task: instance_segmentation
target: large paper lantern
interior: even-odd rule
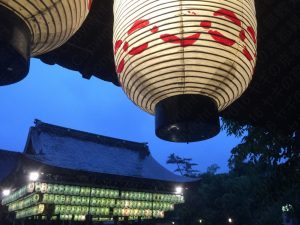
[[[144,110],[156,116],[156,134],[163,139],[178,142],[187,142],[207,139],[217,134],[220,128],[218,112],[223,110],[239,97],[245,90],[251,80],[256,61],[256,34],[257,26],[256,21],[254,0],[146,0],[142,1],[136,0],[115,0],[114,9],[114,49],[116,66],[120,83],[128,96],[133,102]]]
[[[50,51],[62,45],[79,29],[86,17],[91,6],[92,0],[6,0],[0,0],[0,85],[4,85],[13,83],[19,81],[27,75],[29,67],[29,60],[30,56],[36,56]]]

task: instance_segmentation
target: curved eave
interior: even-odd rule
[[[192,178],[181,176],[176,175],[169,171],[163,167],[156,161],[153,159],[151,163],[155,164],[157,167],[155,171],[153,171],[153,174],[161,173],[162,174],[163,173],[165,177],[145,176],[134,175],[120,174],[105,172],[106,173],[93,170],[88,170],[80,169],[69,166],[64,166],[48,162],[38,156],[31,155],[27,154],[24,154],[25,158],[29,160],[31,160],[41,165],[45,165],[53,168],[59,170],[68,170],[76,172],[81,172],[87,174],[89,173],[95,175],[112,177],[113,179],[117,179],[121,177],[124,178],[132,178],[138,180],[142,179],[143,180],[150,182],[155,181],[180,184],[197,182],[201,179]]]

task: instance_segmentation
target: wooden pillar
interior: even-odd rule
[[[128,216],[124,218],[124,225],[128,225],[130,223],[128,222],[129,220]]]
[[[118,217],[113,217],[114,225],[117,225],[118,223]]]
[[[142,224],[141,217],[138,217],[138,225],[141,225]]]

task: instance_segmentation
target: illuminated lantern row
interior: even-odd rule
[[[13,203],[9,204],[8,211],[15,211],[26,208],[33,205],[37,204],[40,200],[40,198],[39,194],[34,194],[29,196],[24,199],[17,201]]]
[[[106,206],[104,207],[113,207],[117,204],[116,203],[115,199],[100,198],[90,197],[73,196],[59,195],[49,194],[45,194],[44,193],[42,202],[44,203],[53,204],[58,204],[75,205],[79,206],[83,205],[83,206],[88,205],[100,207]]]
[[[163,194],[150,193],[136,192],[121,191],[121,198],[125,199],[136,200],[140,200],[157,201],[161,201],[177,203],[183,203],[183,196],[181,195]]]
[[[74,215],[61,215],[60,219],[63,220],[69,221],[72,220],[73,216]]]
[[[75,215],[74,217],[74,221],[85,221],[86,220],[86,216],[84,215]]]
[[[108,189],[94,188],[77,186],[63,185],[54,184],[40,183],[39,182],[35,184],[35,189],[36,191],[40,191],[42,193],[63,194],[68,195],[74,195],[99,197],[119,198],[119,190]]]
[[[114,217],[115,216],[132,217],[140,217],[138,216],[145,218],[151,218],[152,216],[155,218],[164,218],[164,211],[160,210],[155,210],[145,209],[147,210],[141,209],[125,209],[115,208],[113,212]]]
[[[79,206],[61,205],[55,205],[55,214],[61,214],[82,215],[87,215],[89,212],[91,215],[100,216],[109,216],[110,212],[110,209],[108,208],[89,207],[87,206]]]
[[[3,199],[2,200],[2,205],[5,205],[17,200],[28,194],[33,192],[35,187],[35,184],[33,183],[31,183],[23,187],[16,191],[17,192],[12,193],[8,196]]]
[[[2,205],[8,206],[8,211],[16,213],[17,219],[24,218],[33,218],[41,219],[46,215],[63,220],[69,220],[80,221],[85,220],[85,216],[89,214],[98,219],[104,218],[106,222],[113,216],[131,218],[139,217],[144,219],[155,218],[164,218],[164,212],[174,210],[174,204],[184,203],[183,195],[173,194],[153,193],[143,192],[123,191],[110,189],[54,184],[35,182],[37,183],[31,183],[25,186],[5,197],[2,201]]]
[[[201,0],[197,1],[185,0],[146,1],[132,0],[115,0],[114,7],[114,45],[115,61],[120,83],[126,93],[131,100],[145,111],[156,116],[156,134],[163,139],[176,142],[187,142],[207,139],[217,134],[220,129],[218,114],[238,98],[244,92],[252,78],[256,61],[256,33],[257,27],[254,0]]]
[[[116,199],[121,198],[121,199],[149,201],[160,201],[174,203],[183,203],[184,199],[182,195],[166,194],[153,193],[141,192],[126,191],[122,191],[111,189],[95,188],[76,186],[64,185],[54,184],[50,184],[38,182],[34,184],[31,184],[35,186],[30,189],[35,189],[35,191],[43,193],[56,194],[60,194],[77,196],[78,195],[83,196],[100,197]]]
[[[45,209],[45,205],[41,204],[39,204],[39,205],[21,210],[16,212],[16,219],[19,219],[28,217],[42,214],[43,212],[44,214]]]
[[[1,57],[0,66],[1,66],[0,85],[4,85],[16,82],[25,77],[29,68],[29,60],[30,56],[36,56],[50,51],[62,45],[79,29],[89,12],[91,6],[92,0],[66,0],[60,1],[38,0],[31,1],[25,0],[0,0],[0,26],[2,34],[0,36],[1,47],[4,51],[0,53],[6,55],[7,59]]]
[[[117,200],[116,204],[116,208],[127,208],[148,209],[156,209],[168,211],[174,209],[174,205],[175,203],[164,202],[140,201],[118,200]]]

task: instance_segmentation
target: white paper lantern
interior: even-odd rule
[[[0,0],[0,30],[3,32],[0,34],[1,48],[6,50],[1,52],[1,56],[5,54],[9,56],[8,60],[1,59],[1,69],[0,84],[7,84],[15,82],[19,80],[27,74],[26,69],[28,70],[28,58],[31,56],[36,56],[50,51],[64,44],[81,26],[89,12],[91,6],[92,0]],[[18,77],[16,74],[26,73]],[[11,76],[16,76],[15,79],[13,77],[9,78]],[[15,66],[19,64],[24,66]],[[3,77],[7,77],[6,81]],[[18,72],[17,70],[23,70]]]
[[[256,21],[254,0],[200,0],[196,1],[182,0],[115,0],[114,9],[114,47],[116,67],[120,83],[130,99],[145,111],[156,115],[156,132],[159,137],[172,141],[192,141],[206,139],[215,135],[219,132],[218,111],[222,111],[240,96],[248,86],[253,74],[256,61],[256,34],[257,26]]]

